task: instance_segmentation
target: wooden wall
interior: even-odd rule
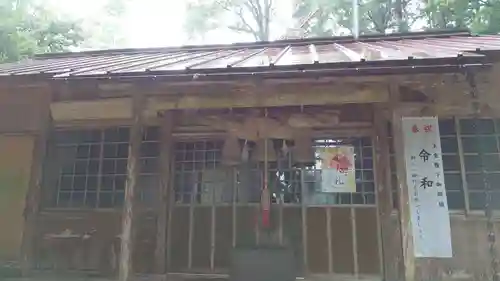
[[[45,85],[38,85],[33,88],[10,88],[0,84],[0,231],[0,265],[7,263],[16,263],[20,261],[21,247],[23,242],[25,214],[25,205],[27,193],[31,186],[31,177],[38,137],[43,130],[49,115],[49,105],[50,95]]]
[[[39,94],[34,91],[0,90],[0,133],[14,133],[19,135],[0,135],[0,230],[0,259],[17,259],[22,236],[24,199],[28,188],[35,140],[31,135],[40,131],[44,126],[48,110],[48,95]],[[116,260],[119,253],[120,211],[91,211],[45,210],[38,219],[36,238],[36,259],[38,268],[90,270],[111,274],[116,268]],[[356,230],[363,235],[352,238],[352,228],[339,229],[337,223],[349,224],[348,209],[330,209],[332,241],[331,246],[333,250],[332,262],[329,266],[326,236],[326,215],[324,209],[310,208],[307,213],[309,223],[307,233],[310,245],[306,253],[312,273],[327,273],[330,265],[335,273],[353,273],[352,244],[354,238],[358,249],[357,261],[360,273],[379,273],[378,256],[375,246],[376,213],[372,210],[356,209],[357,223]],[[439,270],[445,280],[487,280],[490,263],[488,252],[487,236],[484,217],[478,216],[463,217],[453,215],[451,220],[454,254],[452,259],[439,261]],[[135,272],[151,273],[155,247],[156,214],[144,214],[139,218],[134,255]],[[172,261],[171,268],[181,270],[187,266],[186,245],[188,224],[187,209],[177,208],[173,215],[172,252],[175,257]],[[229,264],[229,256],[225,254],[232,246],[229,239],[232,220],[230,210],[220,207],[216,211],[221,219],[216,222],[216,228],[222,230],[214,243],[220,251],[215,251],[215,268],[223,268]],[[385,243],[383,251],[392,253],[385,262],[390,264],[386,280],[401,280],[401,240],[397,218],[393,216],[388,230],[390,243]],[[193,237],[200,245],[200,254],[193,257],[193,268],[207,267],[209,251],[206,247],[208,236]],[[286,227],[296,228],[301,226],[299,209],[290,209],[283,214]],[[238,243],[255,243],[249,225],[236,225]],[[200,210],[194,214],[195,227],[201,227],[209,221],[210,213]],[[74,108],[65,104],[55,104],[52,111],[60,113],[61,119],[74,113]],[[121,119],[129,116],[127,102],[121,101],[124,111],[118,111],[111,118]],[[254,211],[240,209],[238,223],[247,218],[252,221],[254,217]],[[154,108],[161,109],[172,109],[174,102],[163,101]],[[102,109],[97,111],[78,111],[85,116],[109,111]],[[65,234],[80,236],[76,239],[54,238]],[[385,94],[372,101],[388,101]],[[298,236],[294,240],[301,240],[301,232],[293,229]],[[357,99],[350,99],[345,102],[359,102],[364,96]],[[500,235],[500,222],[497,222],[497,235]],[[189,109],[190,103],[184,102],[185,107]],[[333,97],[327,101],[334,102]],[[298,248],[299,256],[302,249]]]
[[[113,275],[117,269],[117,261],[120,250],[121,210],[94,211],[85,211],[67,210],[65,211],[45,211],[40,215],[36,245],[36,265],[38,269],[63,271],[74,270],[81,270],[99,273],[105,275]],[[134,257],[134,271],[140,273],[153,273],[153,261],[155,248],[156,218],[150,214],[141,214],[138,219],[137,231],[135,235]]]
[[[31,89],[4,89],[0,88],[0,132],[13,133],[40,132],[45,126],[49,113],[49,103],[50,93],[48,93],[47,89],[42,87]]]
[[[472,216],[467,218],[461,215],[451,215],[450,219],[451,223],[453,255],[452,259],[433,260],[432,271],[436,272],[444,280],[482,281],[490,280],[491,261],[489,253],[489,246],[487,241],[486,220],[478,216]],[[393,214],[391,222],[393,243],[389,245],[385,250],[391,252],[393,258],[388,262],[394,271],[388,276],[388,280],[401,280],[402,276],[401,268],[397,267],[402,258],[401,247],[400,249],[401,241],[397,217]],[[420,260],[417,260],[417,274],[421,279],[417,280],[427,280],[426,276],[422,276],[419,267],[426,264]],[[500,234],[500,221],[496,221],[495,226],[497,238]],[[500,255],[500,246],[497,242],[497,256]]]
[[[25,197],[28,189],[34,144],[34,138],[26,135],[13,136],[5,135],[0,135],[0,232],[0,261],[9,261],[19,259],[21,240],[23,232],[24,220],[23,216]]]

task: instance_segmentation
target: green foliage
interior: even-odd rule
[[[421,30],[469,28],[473,33],[486,34],[498,34],[500,30],[500,0],[435,0],[431,1],[423,0],[358,0],[359,6],[359,28],[360,34],[385,33],[397,31],[405,32],[416,29]],[[272,2],[261,0],[192,0],[188,7],[188,16],[184,26],[190,35],[202,35],[211,30],[218,29],[225,27],[239,33],[252,34],[256,40],[269,40],[269,23],[273,21],[272,12],[266,15],[264,5],[271,3],[268,11],[273,11]],[[351,34],[353,25],[352,18],[353,9],[351,0],[298,0],[293,16],[298,23],[313,12],[317,11],[304,27],[307,36],[320,36],[343,35]]]
[[[385,33],[391,31],[407,31],[413,28],[432,30],[433,29],[446,29],[467,28],[476,33],[486,33],[495,34],[500,32],[500,0],[436,0],[430,1],[422,0],[418,1],[402,0],[359,0],[359,25],[361,34],[374,33]],[[349,30],[352,26],[352,0],[301,0],[293,17],[300,18],[320,7],[320,11],[307,27],[309,36],[341,35],[343,30]]]
[[[54,14],[40,6],[34,4],[28,0],[0,0],[0,61],[14,61],[31,56],[36,53],[59,52],[68,50],[69,47],[78,45],[83,39],[78,23],[70,21],[60,20],[56,18]]]
[[[299,2],[294,14],[294,18],[300,18],[319,8],[319,11],[307,27],[307,33],[311,36],[320,36],[343,35],[352,33],[353,21],[352,17],[353,9],[352,0],[303,0]],[[410,12],[409,6],[410,0],[401,0],[397,1],[391,0],[358,0],[359,30],[360,34],[381,33],[385,33],[391,30],[397,30],[406,31],[416,19],[416,15]],[[401,10],[402,16],[400,20],[396,15],[398,10]]]

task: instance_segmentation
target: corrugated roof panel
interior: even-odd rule
[[[324,45],[316,45],[316,49],[318,56],[319,60],[319,63],[332,63],[345,62],[352,61],[342,53],[337,50],[333,44],[326,44]]]
[[[180,58],[178,58],[161,62],[157,65],[152,65],[148,66],[148,71],[167,71],[185,69],[189,66],[216,57],[220,53],[219,49],[214,51],[200,52],[194,53],[190,53],[186,52],[185,55]]]
[[[259,48],[251,49],[251,53],[249,53],[244,56],[240,57],[239,61],[238,59],[234,61],[233,61],[229,64],[231,68],[232,67],[244,67],[244,65],[253,59],[254,59],[258,56],[266,52],[269,49],[266,47],[264,48]]]
[[[463,33],[409,34],[396,34],[378,37],[372,36],[362,37],[355,41],[351,38],[333,38],[289,40],[285,41],[227,45],[199,46],[177,48],[130,50],[118,50],[87,52],[62,55],[47,55],[42,58],[15,63],[0,65],[0,76],[21,75],[52,74],[56,77],[64,77],[120,75],[155,72],[178,74],[183,71],[191,70],[213,72],[228,72],[232,68],[238,72],[253,72],[268,68],[278,72],[280,68],[289,70],[295,66],[299,69],[308,68],[320,64],[333,64],[342,63],[338,67],[345,67],[346,63],[352,62],[419,59],[455,58],[460,54],[471,57],[483,57],[477,50],[491,51],[496,50],[500,51],[500,36],[471,36]]]
[[[459,37],[441,38],[430,38],[422,39],[433,44],[439,44],[445,46],[453,46],[460,47],[469,51],[477,49],[477,48],[489,50],[495,50],[500,49],[500,41],[498,36],[494,37],[490,37],[486,36],[487,37],[473,37],[463,38]]]
[[[89,57],[84,58],[81,60],[66,60],[61,63],[53,63],[39,66],[35,68],[18,70],[16,74],[24,75],[44,73],[52,73],[54,74],[66,72],[71,72],[77,70],[83,69],[87,67],[95,67],[101,65],[115,62],[121,59],[130,59],[130,56],[118,55],[120,56],[115,55],[115,56]]]
[[[379,46],[370,42],[358,42],[360,48],[365,57],[366,57],[370,60],[398,60],[407,59],[408,55],[404,52],[398,49],[392,48],[388,48],[383,46]]]
[[[129,69],[134,67],[138,67],[152,63],[165,60],[175,55],[176,54],[165,54],[160,53],[154,54],[146,58],[142,58],[135,60],[122,62],[111,63],[98,68],[93,71],[86,71],[86,75],[98,74],[111,73],[124,69]],[[77,73],[72,73],[75,74]]]
[[[238,64],[237,67],[270,67],[273,62],[275,57],[277,56],[283,51],[284,47],[276,47],[272,48],[268,48],[259,53],[247,60]]]
[[[150,59],[155,58],[159,55],[157,54],[133,54],[135,55],[126,56],[114,59],[112,58],[108,60],[95,63],[90,65],[86,65],[85,67],[78,67],[66,74],[71,75],[76,75],[80,74],[89,75],[93,75],[93,73],[98,74],[102,74],[106,73],[106,69],[108,69],[111,67],[119,67],[137,62],[139,62]]]
[[[238,60],[240,57],[239,55],[243,54],[248,50],[244,49],[238,49],[234,50],[228,50],[217,53],[212,56],[191,64],[186,67],[192,69],[205,69],[220,68],[224,68],[234,60]]]
[[[156,61],[150,61],[143,64],[139,64],[132,66],[128,67],[124,67],[111,72],[116,74],[123,73],[129,73],[144,72],[152,70],[158,68],[170,65],[179,62],[192,59],[194,57],[198,56],[202,56],[207,54],[210,52],[195,52],[191,53],[185,52],[181,52],[173,54],[168,53],[166,58]]]
[[[223,68],[227,68],[232,66],[233,64],[246,58],[256,51],[254,50],[246,49],[246,48],[244,49],[239,49],[235,50],[231,53],[224,57],[210,60],[198,65],[193,66],[190,68],[195,69],[200,69],[207,68],[205,69]]]
[[[287,52],[281,57],[275,65],[298,65],[313,64],[314,62],[314,58],[309,46],[310,45],[305,45],[303,46],[291,46]]]
[[[203,65],[203,64],[222,57],[231,53],[227,51],[216,51],[202,56],[189,56],[184,60],[178,61],[174,63],[155,68],[150,68],[151,71],[171,71],[182,70],[187,69],[191,67],[195,67],[199,65]]]
[[[381,41],[379,42],[372,42],[375,44],[379,46],[387,48],[401,51],[407,54],[408,54],[408,57],[419,58],[433,58],[442,57],[442,53],[440,56],[438,53],[432,53],[427,52],[427,50],[419,48],[410,47],[396,43],[395,45],[394,42]]]

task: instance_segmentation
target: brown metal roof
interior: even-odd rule
[[[267,75],[283,77],[298,73],[325,73],[346,75],[364,72],[370,70],[375,73],[398,73],[404,70],[425,71],[437,71],[437,67],[450,70],[468,64],[484,64],[486,60],[485,52],[500,50],[500,36],[472,36],[466,32],[422,33],[396,34],[384,36],[370,36],[362,37],[356,41],[348,37],[342,37],[290,40],[244,44],[178,47],[178,48],[112,50],[74,53],[42,55],[29,60],[11,64],[0,65],[0,76],[40,76],[59,79],[86,78],[114,78],[156,76],[195,79],[206,77],[216,78],[223,75],[244,76]]]

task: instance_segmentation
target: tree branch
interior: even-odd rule
[[[235,11],[236,15],[240,18],[241,22],[242,23],[244,28],[248,30],[247,32],[251,33],[255,37],[259,34],[258,31],[257,31],[249,24],[248,23],[244,17],[242,9],[240,7],[240,9]],[[258,39],[257,37],[256,39]]]
[[[268,38],[268,34],[266,31],[265,16],[262,11],[262,8],[260,4],[259,0],[248,0],[243,4],[251,11],[258,28],[256,31],[258,35],[258,40],[267,40]]]
[[[370,11],[368,11],[367,15],[370,20],[374,25],[375,26],[375,30],[381,33],[383,33],[386,31],[381,31],[381,27],[379,25],[377,21],[373,16],[372,12]]]

